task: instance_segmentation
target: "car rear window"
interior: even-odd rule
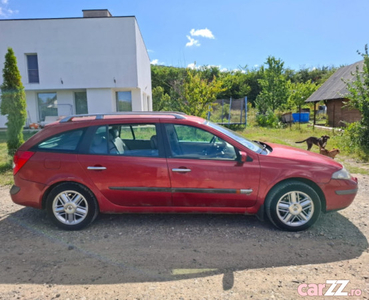
[[[61,133],[61,134],[56,135],[45,140],[37,145],[35,150],[44,151],[51,151],[55,152],[62,151],[62,152],[67,151],[67,152],[74,151],[76,150],[78,146],[84,131],[83,129],[78,129],[80,130],[75,130]]]

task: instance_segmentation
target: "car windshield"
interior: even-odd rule
[[[259,154],[263,152],[263,146],[255,142],[249,140],[244,137],[238,133],[226,128],[216,124],[209,121],[205,121],[204,124],[209,126],[224,134],[225,134],[234,140],[251,150]]]

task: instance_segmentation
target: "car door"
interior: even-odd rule
[[[171,198],[170,183],[166,160],[162,144],[156,141],[162,139],[157,133],[157,126],[152,123],[142,123],[138,123],[105,125],[92,128],[87,138],[91,140],[85,143],[85,148],[78,157],[79,162],[86,173],[105,197],[114,204],[122,206],[167,206],[171,204]],[[126,145],[125,141],[131,146]]]
[[[257,199],[259,183],[260,171],[259,163],[256,154],[255,158],[243,163],[238,159],[239,154],[237,149],[228,141],[217,136],[210,132],[198,127],[181,124],[164,124],[164,131],[167,137],[168,165],[171,182],[171,186],[173,194],[172,199],[173,206],[202,207],[249,207],[254,205]]]

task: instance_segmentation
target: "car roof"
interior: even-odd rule
[[[65,123],[73,121],[90,121],[94,120],[113,119],[125,119],[148,118],[157,118],[182,119],[186,119],[187,115],[183,113],[179,112],[162,112],[140,111],[132,111],[134,112],[129,112],[107,113],[89,114],[77,115],[73,115],[62,118],[58,123]]]

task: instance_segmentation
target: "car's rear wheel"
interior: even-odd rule
[[[47,198],[46,208],[49,216],[53,223],[54,223],[60,228],[67,230],[79,230],[90,224],[96,217],[98,213],[98,209],[97,202],[92,192],[82,185],[77,183],[72,183],[66,182],[58,185],[52,189]]]
[[[271,222],[278,228],[290,231],[298,231],[307,229],[317,221],[321,212],[321,201],[316,191],[310,186],[302,182],[293,180],[285,182],[279,184],[272,189],[265,200],[265,207],[267,215]]]

